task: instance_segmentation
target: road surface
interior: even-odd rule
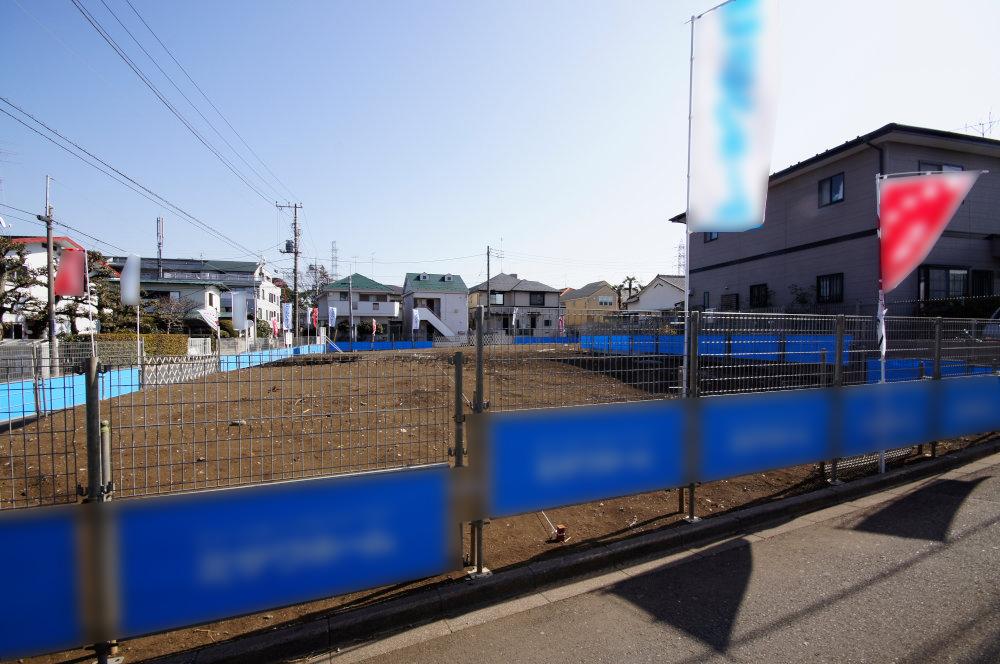
[[[410,663],[629,662],[1000,662],[1000,454],[944,475],[802,517],[775,528],[752,533],[711,546],[615,570],[600,577],[554,588],[497,606],[437,622],[371,644],[314,658],[313,663],[345,664],[356,660],[382,664]]]

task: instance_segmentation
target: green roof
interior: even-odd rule
[[[467,289],[466,285],[460,276],[456,275],[421,273],[407,273],[404,282],[403,287],[404,293],[417,291],[426,292],[467,293]],[[419,280],[422,275],[426,275],[426,280]],[[449,276],[452,278],[449,282],[445,278]]]
[[[388,286],[384,285],[360,274],[356,273],[325,285],[323,290],[328,291],[341,291],[351,289],[362,291],[371,291],[392,293],[392,289]]]

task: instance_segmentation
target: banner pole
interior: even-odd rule
[[[886,380],[886,356],[887,344],[885,318],[885,307],[882,272],[881,250],[882,246],[880,204],[880,188],[883,174],[876,173],[876,208],[878,251],[878,283],[877,322],[880,359],[880,384],[884,384]],[[878,465],[880,474],[886,471],[886,460],[885,449],[881,448],[879,452]]]
[[[687,348],[690,299],[690,228],[689,224],[691,179],[691,149],[693,106],[693,74],[695,27],[696,16],[692,15],[690,19],[689,89],[687,147],[686,190],[685,226],[684,235],[684,280],[683,309],[684,315],[682,348]],[[688,393],[688,352],[682,352],[681,391],[682,397],[686,397]]]

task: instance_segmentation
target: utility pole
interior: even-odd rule
[[[163,272],[162,255],[164,240],[164,222],[162,217],[157,217],[157,255],[158,275],[159,279],[163,280]]]
[[[44,221],[46,225],[47,282],[47,299],[50,375],[55,375],[58,359],[58,345],[56,329],[54,283],[54,258],[53,235],[53,209],[50,203],[50,187],[51,177],[47,175],[45,189],[45,215],[36,215],[40,221]]]
[[[352,344],[356,341],[356,337],[354,324],[353,305],[353,273],[348,276],[349,294],[348,304],[349,310],[349,334]]]
[[[293,212],[292,230],[293,238],[291,242],[291,251],[289,251],[286,242],[286,249],[283,253],[293,253],[293,321],[292,325],[293,333],[293,337],[299,336],[299,298],[298,279],[299,273],[300,239],[301,233],[297,219],[297,211],[302,208],[301,203],[287,204],[281,204],[275,203],[278,210],[291,208]]]
[[[493,298],[492,294],[490,291],[490,245],[486,245],[486,318],[487,322],[491,320],[490,315],[490,302]]]

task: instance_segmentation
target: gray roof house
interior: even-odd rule
[[[563,311],[559,299],[559,290],[540,282],[522,279],[516,274],[501,273],[473,287],[469,294],[469,306],[472,311],[481,304],[486,308],[485,330],[489,332],[503,331],[509,334],[532,336],[556,336],[560,333],[558,321]]]

